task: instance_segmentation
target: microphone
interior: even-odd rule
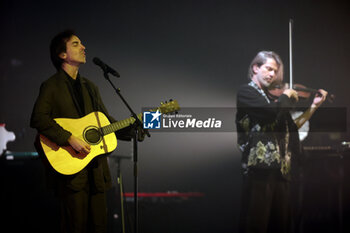
[[[96,57],[94,57],[93,60],[94,64],[98,65],[105,73],[109,73],[113,75],[113,76],[120,77],[119,73],[115,70],[106,64],[98,58]]]

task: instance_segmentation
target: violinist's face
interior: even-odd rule
[[[256,65],[253,66],[254,74],[252,78],[253,81],[261,88],[268,87],[276,80],[277,76],[278,66],[275,60],[270,58],[268,58],[265,64],[264,64],[259,67]]]

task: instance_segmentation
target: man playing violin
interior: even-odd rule
[[[277,100],[272,100],[268,93],[268,87],[277,82],[281,82],[283,78],[283,64],[280,56],[271,51],[260,51],[250,64],[248,74],[250,82],[240,87],[237,96],[237,106],[236,123],[238,135],[238,144],[242,154],[242,165],[244,177],[240,226],[240,232],[289,232],[291,222],[289,196],[291,163],[300,152],[298,130],[305,122],[309,120],[318,107],[326,100],[327,92],[319,89],[319,94],[315,96],[311,105],[302,115],[293,120],[290,114],[290,107],[299,99],[296,90],[286,88]]]

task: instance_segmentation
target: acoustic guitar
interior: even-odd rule
[[[59,146],[44,136],[39,134],[40,143],[47,158],[52,167],[58,172],[65,175],[71,175],[81,171],[84,167],[88,165],[91,160],[96,157],[103,154],[109,153],[115,150],[117,146],[117,139],[114,132],[127,127],[134,123],[135,119],[132,117],[112,123],[110,123],[106,116],[101,112],[93,112],[83,117],[75,119],[67,118],[55,118],[54,120],[62,127],[72,133],[72,135],[81,139],[90,144],[91,148],[90,153],[86,154],[76,151],[70,146]],[[177,111],[180,109],[177,100],[172,100],[169,102],[163,103],[157,108],[149,111],[158,111],[164,114]],[[136,116],[142,121],[142,112]]]

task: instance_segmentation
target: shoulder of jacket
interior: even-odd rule
[[[87,78],[82,76],[80,76],[81,82],[83,83],[87,83],[88,85],[95,86],[95,84]]]
[[[240,85],[238,89],[238,93],[247,92],[257,92],[257,90],[253,87],[247,84],[242,84],[244,85]]]
[[[57,71],[56,73],[51,76],[45,81],[43,82],[45,83],[60,82],[65,81],[65,73],[64,75],[63,71]]]
[[[240,89],[256,89],[247,83],[244,84],[240,85],[239,88]]]
[[[84,85],[88,86],[88,88],[90,88],[93,92],[97,92],[98,88],[96,84],[90,80],[86,78],[81,76],[80,79],[81,77],[81,84]]]
[[[61,82],[65,80],[63,78],[58,72],[54,74],[46,80],[42,82],[42,86],[56,86]]]

